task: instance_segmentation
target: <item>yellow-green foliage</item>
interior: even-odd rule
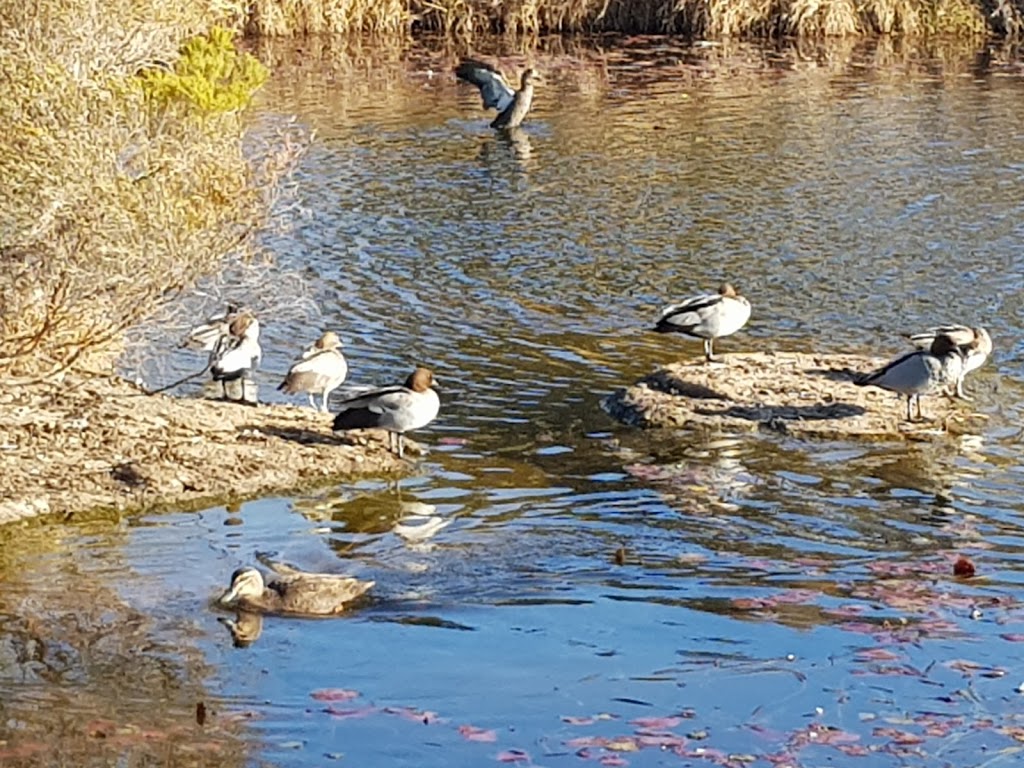
[[[268,70],[250,54],[238,51],[234,43],[235,32],[221,27],[214,27],[207,34],[190,39],[183,46],[179,57],[172,69],[151,68],[142,73],[140,79],[144,91],[151,101],[161,106],[185,103],[203,112],[227,112],[246,107],[255,91],[267,80]]]
[[[203,120],[185,119],[174,110],[150,110],[137,73],[164,61],[174,66],[182,46],[215,17],[214,8],[197,0],[30,0],[0,4],[0,151],[0,276],[0,382],[51,376],[72,368],[109,372],[125,331],[200,277],[216,271],[229,250],[242,248],[266,220],[276,181],[293,156],[270,140],[243,153],[244,124],[236,107],[242,94],[251,93],[252,75],[233,81],[248,85],[222,88],[226,94],[191,103],[231,110],[203,114]],[[238,61],[232,53],[216,66]],[[225,37],[216,44],[224,51]]]

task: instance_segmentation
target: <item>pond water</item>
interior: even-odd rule
[[[688,49],[649,39],[533,55],[547,77],[523,132],[509,139],[491,132],[475,91],[449,76],[456,57],[423,48],[398,54],[265,50],[277,71],[258,108],[263,118],[292,114],[317,133],[298,175],[290,229],[269,242],[283,266],[305,271],[329,326],[344,338],[352,383],[390,383],[423,362],[443,383],[441,418],[415,437],[430,449],[414,474],[398,482],[364,481],[201,512],[47,522],[4,529],[0,562],[0,765],[133,765],[752,765],[1016,765],[1024,736],[1024,574],[1021,297],[1024,263],[1024,68],[991,53],[965,56],[858,46],[837,50]],[[901,334],[942,322],[982,323],[994,338],[995,354],[966,384],[986,425],[977,435],[924,442],[807,442],[780,435],[637,431],[614,424],[600,409],[601,398],[666,362],[700,356],[700,343],[647,331],[662,303],[718,286],[732,280],[754,304],[750,326],[715,346],[718,353],[755,348],[900,353]],[[235,568],[265,552],[307,569],[346,572],[377,581],[365,606],[335,621],[266,619],[234,640],[210,602]],[[320,330],[267,320],[264,338],[267,382]],[[960,555],[974,561],[975,579],[953,576]]]

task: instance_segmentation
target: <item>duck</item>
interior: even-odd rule
[[[896,358],[878,370],[855,378],[854,383],[859,386],[874,386],[907,396],[907,422],[914,421],[912,405],[916,399],[918,420],[923,419],[920,397],[925,394],[930,394],[955,383],[961,375],[964,361],[963,352],[954,339],[944,334],[937,334],[929,349],[921,349]]]
[[[738,293],[731,283],[725,281],[716,293],[695,296],[678,303],[668,305],[663,308],[654,330],[660,333],[678,332],[704,340],[704,354],[707,362],[714,362],[713,347],[714,339],[734,334],[748,322],[751,312],[750,302]]]
[[[925,331],[909,335],[909,340],[920,349],[928,349],[938,335],[945,335],[952,339],[960,348],[964,357],[962,371],[950,393],[966,401],[974,400],[963,391],[963,382],[967,374],[981,367],[991,354],[993,348],[990,334],[982,327],[972,327],[956,324],[931,327]]]
[[[404,459],[404,433],[422,428],[433,421],[438,414],[440,405],[439,397],[432,387],[436,384],[431,370],[418,366],[407,378],[403,385],[394,385],[372,390],[339,402],[340,409],[333,422],[333,430],[337,432],[356,429],[377,428],[388,430],[388,449],[394,452],[397,436],[397,455]]]
[[[222,594],[218,601],[219,605],[250,613],[285,615],[324,616],[342,614],[349,603],[372,588],[376,583],[340,575],[304,572],[276,562],[272,567],[277,577],[266,583],[263,575],[257,568],[249,566],[240,568],[233,572],[229,589]]]
[[[234,317],[228,325],[227,333],[221,337],[211,352],[209,365],[212,377],[224,387],[224,383],[240,379],[248,381],[261,362],[262,352],[259,342],[260,324],[252,313],[244,311]],[[242,399],[246,395],[243,386]]]
[[[499,113],[489,126],[495,129],[512,129],[521,125],[531,108],[534,92],[534,83],[540,81],[539,73],[530,67],[521,74],[519,91],[515,91],[499,70],[487,63],[473,59],[463,59],[455,70],[457,78],[476,86],[480,91],[484,109],[494,108]]]
[[[342,344],[336,333],[329,331],[323,334],[289,369],[285,378],[277,389],[287,394],[308,393],[311,408],[317,410],[314,394],[323,396],[319,411],[326,412],[329,394],[344,382],[348,371],[347,363],[340,349]]]

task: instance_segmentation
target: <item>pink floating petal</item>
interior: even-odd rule
[[[511,749],[498,753],[496,757],[499,762],[506,763],[511,763],[515,764],[520,763],[530,763],[532,762],[529,755],[524,751],[516,749]]]
[[[666,729],[670,729],[678,725],[682,722],[682,718],[673,716],[666,717],[640,717],[629,721],[630,724],[645,729],[655,729],[659,730]]]
[[[483,729],[470,725],[463,725],[458,727],[458,731],[467,741],[482,742],[494,742],[498,739],[496,731],[488,729]]]
[[[571,725],[581,726],[586,725],[590,725],[596,722],[595,718],[591,717],[562,716],[561,721]]]
[[[318,701],[347,701],[356,698],[360,696],[359,692],[353,690],[343,689],[329,688],[327,689],[321,689],[311,692],[311,698]]]

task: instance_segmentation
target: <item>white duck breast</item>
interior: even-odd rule
[[[322,397],[321,410],[326,412],[329,394],[344,382],[348,371],[347,363],[340,349],[341,341],[334,332],[327,332],[308,350],[303,354],[302,358],[291,366],[283,382],[278,386],[278,390],[287,394],[308,393],[311,407],[317,408],[314,395],[319,393]]]
[[[704,346],[705,356],[708,361],[713,361],[713,339],[734,334],[748,322],[751,314],[751,306],[748,300],[737,293],[731,284],[724,283],[717,294],[706,294],[689,298],[679,303],[669,305],[663,308],[654,330],[661,333],[676,332],[705,340]]]
[[[393,449],[393,436],[397,434],[397,450],[400,458],[404,457],[404,433],[424,427],[435,419],[439,411],[440,403],[437,393],[432,389],[433,381],[432,373],[424,368],[417,368],[407,379],[405,385],[380,388],[343,401],[339,405],[339,410],[332,427],[336,431],[371,428],[386,429],[389,433],[389,447]]]
[[[923,417],[919,396],[934,392],[957,381],[963,371],[963,355],[959,348],[949,336],[937,335],[929,350],[921,350],[898,357],[882,368],[854,381],[859,386],[871,385],[907,396],[907,421],[913,421],[912,403],[916,400],[918,417]]]
[[[227,381],[250,376],[258,367],[261,361],[262,353],[259,343],[259,323],[252,315],[241,315],[231,324],[229,334],[223,337],[217,347],[211,352],[210,367],[214,380]]]
[[[930,348],[936,337],[942,335],[949,337],[959,348],[964,357],[962,371],[955,383],[955,393],[957,397],[968,401],[972,399],[963,391],[963,382],[967,374],[981,367],[992,353],[992,341],[987,331],[981,327],[972,328],[964,325],[953,324],[930,328],[923,332],[910,335],[909,340],[919,348],[926,349]]]

